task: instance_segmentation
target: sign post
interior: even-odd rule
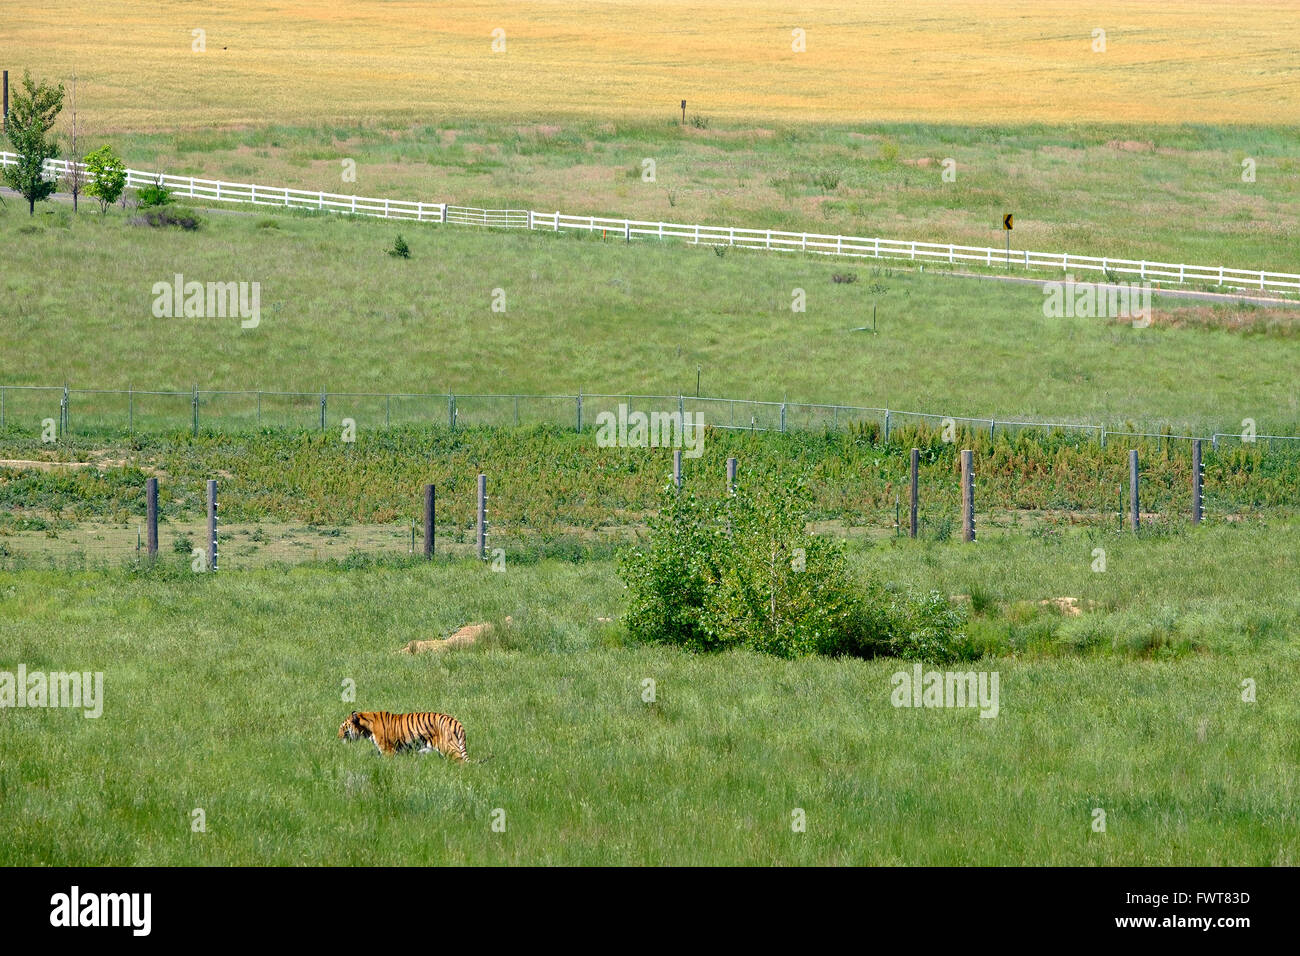
[[[1006,213],[1003,218],[1003,228],[1006,235],[1006,268],[1009,273],[1010,266],[1010,255],[1009,251],[1010,239],[1010,233],[1013,228],[1014,222],[1014,216],[1010,213]]]

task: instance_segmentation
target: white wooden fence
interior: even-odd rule
[[[599,231],[630,240],[635,237],[671,238],[701,244],[852,257],[883,258],[958,264],[1085,272],[1134,277],[1141,281],[1198,282],[1254,290],[1300,292],[1300,274],[1023,250],[914,241],[622,219],[525,210],[489,209],[388,199],[227,182],[133,170],[127,170],[127,186],[134,188],[158,183],[183,196],[208,201],[246,203],[337,212],[401,220],[508,228]],[[46,166],[48,176],[61,177],[68,173],[69,162],[51,159]],[[17,163],[17,155],[0,151],[0,166]]]

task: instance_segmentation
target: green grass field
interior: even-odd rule
[[[27,205],[8,191],[0,208],[0,677],[13,672],[103,672],[102,716],[45,708],[0,710],[0,865],[1300,865],[1300,446],[1235,440],[1249,422],[1262,435],[1300,435],[1300,300],[1256,304],[1156,295],[1150,328],[1123,318],[1046,318],[1039,287],[992,280],[990,268],[781,254],[586,234],[479,230],[237,205],[203,208],[198,231],[151,228],[125,207]],[[10,17],[13,37],[36,77],[78,82],[81,150],[111,143],[131,167],[184,176],[427,202],[1001,247],[1007,212],[1015,248],[1300,273],[1300,162],[1294,141],[1293,24],[1273,4],[1079,7],[890,3],[864,14],[816,1],[792,24],[778,5],[500,4],[318,3],[276,11],[177,4],[114,12],[57,1]],[[958,670],[999,675],[998,711],[893,707],[893,676],[912,661],[692,653],[637,640],[616,558],[654,518],[673,467],[667,449],[598,448],[594,414],[625,396],[700,396],[889,409],[892,417],[802,408],[782,435],[773,411],[711,403],[703,457],[685,461],[686,487],[720,498],[728,457],[739,459],[741,485],[803,476],[809,531],[844,541],[848,565],[874,595],[929,595],[963,619]],[[351,710],[448,711],[467,726],[469,765],[339,742],[338,725]],[[154,286],[184,280],[258,283],[260,319],[157,317]],[[978,541],[959,542],[958,448],[975,451]],[[221,571],[192,573],[205,533],[204,482],[219,480]],[[1191,449],[1177,436],[1214,434],[1205,459],[1206,522],[1190,523]],[[160,479],[161,556],[140,561],[146,478]],[[505,563],[475,561],[474,482],[489,475],[489,542]],[[481,621],[493,626],[474,646],[413,655],[398,650]],[[1141,451],[1142,531],[1123,531],[1128,449]],[[437,559],[417,559],[423,484],[438,487]],[[920,538],[905,538],[908,454],[920,447]],[[946,441],[909,412],[989,420]],[[1021,428],[1025,420],[1109,428],[1104,448],[1085,430]],[[509,33],[509,53],[489,47],[496,26]],[[400,231],[412,258],[387,255]]]
[[[981,606],[972,620],[992,653],[971,668],[1000,673],[999,714],[892,707],[889,698],[897,661],[774,660],[745,652],[707,658],[629,643],[618,623],[618,585],[609,562],[543,563],[496,574],[475,563],[229,574],[0,572],[0,643],[30,670],[104,672],[104,715],[92,720],[68,710],[13,710],[5,715],[13,742],[0,766],[0,810],[7,823],[0,863],[13,864],[736,863],[765,864],[1296,864],[1300,849],[1292,818],[1297,792],[1296,650],[1295,527],[1251,533],[1222,528],[1188,540],[1117,543],[1106,575],[1089,573],[1087,549],[1025,538],[977,546],[906,544],[858,552],[855,560],[896,580],[947,588],[978,580]],[[471,757],[492,759],[464,766],[413,754],[383,761],[369,744],[346,745],[335,738],[340,720],[359,709],[441,709],[465,721]],[[497,634],[471,649],[412,657],[395,652],[409,640],[443,636],[465,621],[496,621]],[[1075,619],[1038,604],[1064,587],[1096,604]],[[1245,678],[1257,682],[1257,702],[1240,699]],[[206,833],[190,829],[195,807],[205,811]],[[790,829],[796,807],[806,813],[807,832]],[[1090,827],[1097,808],[1107,811],[1105,834]],[[356,681],[356,704],[341,700],[345,680]],[[641,700],[644,679],[655,681],[655,702]],[[505,810],[505,832],[491,829],[497,809]]]
[[[1292,309],[1277,326],[1241,307],[1213,307],[1155,298],[1153,327],[1137,330],[1125,319],[1044,318],[1040,289],[908,271],[889,264],[734,251],[721,258],[710,248],[541,233],[505,233],[300,215],[211,214],[197,233],[164,232],[86,211],[44,210],[34,223],[11,202],[0,218],[7,267],[1,282],[11,318],[0,331],[5,383],[127,389],[193,388],[390,392],[692,394],[699,374],[703,395],[877,406],[938,414],[1159,427],[1237,432],[1249,416],[1264,434],[1294,434],[1300,417],[1300,391],[1291,370],[1300,356]],[[191,280],[260,282],[260,325],[243,330],[238,319],[155,318],[153,285],[179,273]],[[6,420],[36,429],[58,404],[22,409],[12,391],[6,397]],[[400,228],[413,249],[410,261],[384,255]],[[795,288],[805,290],[806,312],[791,312]],[[1224,321],[1177,323],[1184,314],[1216,316]],[[189,423],[189,402],[183,399],[174,426]],[[879,334],[851,331],[869,324],[875,308]],[[115,416],[125,425],[125,400],[114,399]],[[1245,328],[1229,328],[1228,319],[1245,311]],[[859,276],[852,284],[831,281],[846,270]],[[492,310],[496,289],[502,290],[505,312]],[[1194,389],[1187,388],[1187,369],[1199,369]]]

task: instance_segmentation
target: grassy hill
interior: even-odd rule
[[[180,0],[127,9],[103,0],[54,0],[7,17],[12,48],[66,76],[80,69],[86,105],[102,128],[202,127],[214,123],[259,123],[269,114],[285,121],[369,117],[405,119],[475,111],[494,116],[673,116],[684,97],[690,114],[743,116],[764,120],[844,120],[968,121],[1295,122],[1300,102],[1289,76],[1300,29],[1278,4],[1260,0],[1230,4],[1193,0],[1174,7],[1107,0],[1083,8],[1066,0],[1041,2],[1028,17],[1022,5],[1006,0],[974,5],[925,0],[890,0],[859,11],[832,0],[811,0],[794,10],[776,0],[701,5],[645,0],[545,0],[525,6],[492,0],[432,8],[416,0],[326,0],[308,5],[268,8],[239,3],[201,11]],[[795,28],[804,31],[803,52],[796,52]],[[203,52],[197,52],[195,30],[202,30]]]
[[[70,384],[84,388],[193,388],[444,393],[694,393],[698,371],[703,395],[854,404],[950,415],[1155,426],[1236,432],[1248,416],[1266,433],[1291,433],[1300,414],[1300,391],[1291,372],[1300,356],[1295,314],[1156,299],[1154,326],[1138,330],[1125,320],[1044,317],[1041,290],[873,264],[708,248],[570,234],[502,233],[303,214],[212,211],[196,233],[133,226],[118,210],[107,216],[48,207],[33,221],[12,203],[0,213],[0,241],[6,250],[3,384]],[[156,318],[154,283],[171,283],[177,273],[189,280],[259,282],[261,323],[245,330],[236,319]],[[57,408],[23,407],[11,391],[6,416],[33,429]],[[385,255],[400,227],[412,246],[410,261]],[[796,289],[805,290],[806,312],[791,312]],[[868,324],[875,309],[879,335],[852,331]],[[831,281],[846,271],[858,277],[852,284]]]

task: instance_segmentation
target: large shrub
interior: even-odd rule
[[[744,647],[785,657],[819,654],[866,656],[889,654],[938,661],[961,655],[964,644],[962,612],[936,596],[919,599],[903,594],[891,594],[874,580],[860,580],[852,571],[839,541],[808,533],[797,481],[709,500],[668,488],[661,511],[650,523],[649,541],[622,554],[619,569],[630,595],[626,626],[639,639],[702,651]]]

